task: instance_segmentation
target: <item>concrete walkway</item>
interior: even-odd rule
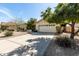
[[[9,38],[9,39],[2,39],[2,40],[0,40],[0,54],[8,53],[16,49],[16,48],[21,47],[21,46],[28,45],[26,42],[27,40],[29,40],[29,39],[42,38],[43,37],[43,38],[53,38],[53,35],[32,35],[32,34],[26,34],[26,35],[18,36],[19,37]],[[42,47],[44,47],[45,46],[45,44],[47,44],[48,42],[44,44],[44,42],[40,43],[39,47],[42,44]],[[43,44],[42,43],[43,43]],[[43,45],[44,44],[44,45]]]

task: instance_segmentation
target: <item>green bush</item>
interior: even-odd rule
[[[1,25],[1,30],[3,31],[7,29],[9,27],[5,25]]]
[[[55,41],[57,45],[62,46],[60,47],[65,47],[69,48],[73,47],[74,43],[75,42],[70,39],[71,38],[66,37],[57,37]]]
[[[14,31],[14,29],[6,29],[9,31]]]
[[[61,33],[61,26],[56,26],[56,29],[57,33]]]
[[[3,30],[0,30],[0,34],[2,31]]]
[[[5,31],[4,35],[7,36],[12,36],[13,35],[13,31],[12,31],[6,30],[8,31]]]

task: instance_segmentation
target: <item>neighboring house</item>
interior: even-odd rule
[[[39,32],[54,32],[55,34],[56,30],[56,24],[55,23],[49,24],[47,21],[43,20],[39,20],[36,24],[36,30]]]
[[[18,27],[20,30],[26,31],[27,29],[26,24],[19,24]]]
[[[67,24],[66,29],[67,32],[71,32],[71,26]],[[76,23],[75,26],[75,33],[79,28],[79,23]]]
[[[15,30],[17,29],[16,24],[17,23],[11,22],[2,22],[2,24],[0,25],[7,26],[7,29],[12,30],[16,31]]]
[[[26,30],[26,24],[17,24],[14,22],[2,22],[1,25],[6,26],[7,26],[7,29],[17,31],[17,29],[18,27],[24,30]]]

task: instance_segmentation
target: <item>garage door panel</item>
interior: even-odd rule
[[[39,31],[42,32],[56,32],[56,30],[55,26],[39,26]]]

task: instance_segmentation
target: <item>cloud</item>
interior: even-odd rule
[[[2,13],[12,19],[14,19],[14,18],[10,12],[9,9],[4,8],[0,8],[0,13]]]

